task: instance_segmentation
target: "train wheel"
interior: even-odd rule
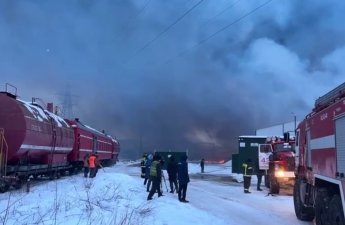
[[[279,194],[280,188],[279,182],[274,178],[271,178],[270,181],[270,193],[273,194]]]
[[[74,174],[75,172],[75,168],[70,168],[68,171],[68,175],[70,176]]]
[[[4,183],[1,183],[0,186],[0,193],[4,193],[4,192],[8,191],[9,187],[10,186]]]
[[[295,213],[298,219],[305,221],[311,221],[313,220],[315,216],[314,209],[311,207],[306,207],[302,201],[302,198],[305,196],[301,194],[306,192],[301,190],[304,189],[302,188],[306,189],[306,182],[300,179],[297,179],[295,182],[293,196],[294,203]]]
[[[17,189],[21,189],[22,187],[22,183],[23,185],[22,179],[21,181],[20,179],[16,181],[14,185],[14,188]]]
[[[328,192],[327,189],[323,188],[322,188],[318,190],[315,205],[315,219],[316,225],[330,225],[329,220],[329,209],[330,197]]]
[[[345,224],[345,222],[342,205],[341,199],[339,195],[337,194],[335,194],[332,198],[329,205],[329,213],[330,223],[328,224],[337,225],[341,225]]]

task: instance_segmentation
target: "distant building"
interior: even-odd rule
[[[279,135],[284,136],[282,135],[286,132],[290,132],[290,135],[294,136],[294,132],[295,128],[299,123],[299,121],[293,121],[291,122],[290,122],[279,124],[269,127],[257,129],[255,133],[256,136],[275,136]]]

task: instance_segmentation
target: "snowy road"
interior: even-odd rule
[[[255,190],[256,180],[253,176],[252,185],[252,194],[243,194],[243,183],[234,182],[233,179],[240,180],[241,176],[237,174],[231,174],[229,166],[223,165],[207,165],[205,174],[201,175],[197,164],[189,163],[189,172],[191,180],[189,184],[187,194],[188,204],[179,202],[176,194],[168,193],[163,182],[164,196],[159,198],[155,194],[152,201],[146,201],[148,194],[140,176],[140,167],[134,163],[120,163],[110,168],[108,167],[98,172],[96,179],[84,178],[82,174],[66,177],[50,182],[41,182],[31,188],[30,193],[26,193],[24,189],[0,194],[0,223],[8,225],[54,224],[73,225],[77,224],[84,225],[117,225],[121,224],[136,225],[251,225],[310,225],[314,223],[298,221],[294,213],[292,194],[285,191],[282,195],[272,196],[267,196],[267,190],[260,192]],[[167,178],[166,171],[164,171],[166,180]]]
[[[253,176],[251,188],[252,194],[243,194],[243,183],[234,182],[228,168],[221,165],[209,165],[205,174],[201,175],[197,164],[189,163],[190,175],[191,181],[188,187],[187,198],[190,202],[190,206],[194,207],[213,217],[219,218],[226,224],[253,225],[251,224],[262,225],[278,224],[281,225],[310,225],[314,222],[309,222],[299,221],[296,217],[294,211],[292,190],[282,190],[280,195],[271,196],[267,196],[268,191],[263,187],[264,191],[256,191],[256,178]],[[136,169],[132,168],[128,173],[134,176],[140,176]],[[169,193],[165,193],[166,197],[171,198],[175,198]],[[163,186],[163,192],[167,189]]]
[[[228,222],[230,224],[252,225],[254,221],[256,225],[261,225],[273,224],[268,221],[274,221],[274,224],[286,225],[297,224],[313,224],[310,222],[303,222],[298,220],[295,215],[293,207],[293,201],[292,196],[285,195],[267,196],[267,191],[260,192],[255,190],[253,190],[251,194],[244,194],[242,184],[234,184],[230,185],[224,184],[216,184],[212,181],[197,180],[193,179],[189,186],[188,195],[192,205]]]

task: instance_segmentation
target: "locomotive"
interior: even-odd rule
[[[6,84],[6,88],[4,92],[0,92],[0,192],[6,192],[11,186],[18,188],[30,177],[46,176],[52,179],[57,178],[66,173],[73,174],[82,169],[83,165],[83,158],[88,154],[97,153],[99,161],[102,165],[110,165],[116,163],[120,149],[119,141],[104,132],[99,131],[82,123],[77,119],[72,120],[68,119],[64,119],[53,113],[53,107],[51,102],[46,107],[39,104],[34,97],[31,102],[26,102],[18,98],[16,88],[10,84]],[[14,91],[10,92],[8,87],[12,87]]]

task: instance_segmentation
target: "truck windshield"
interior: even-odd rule
[[[295,144],[283,143],[276,143],[274,147],[275,151],[279,152],[280,151],[293,151],[295,150],[294,145]]]

